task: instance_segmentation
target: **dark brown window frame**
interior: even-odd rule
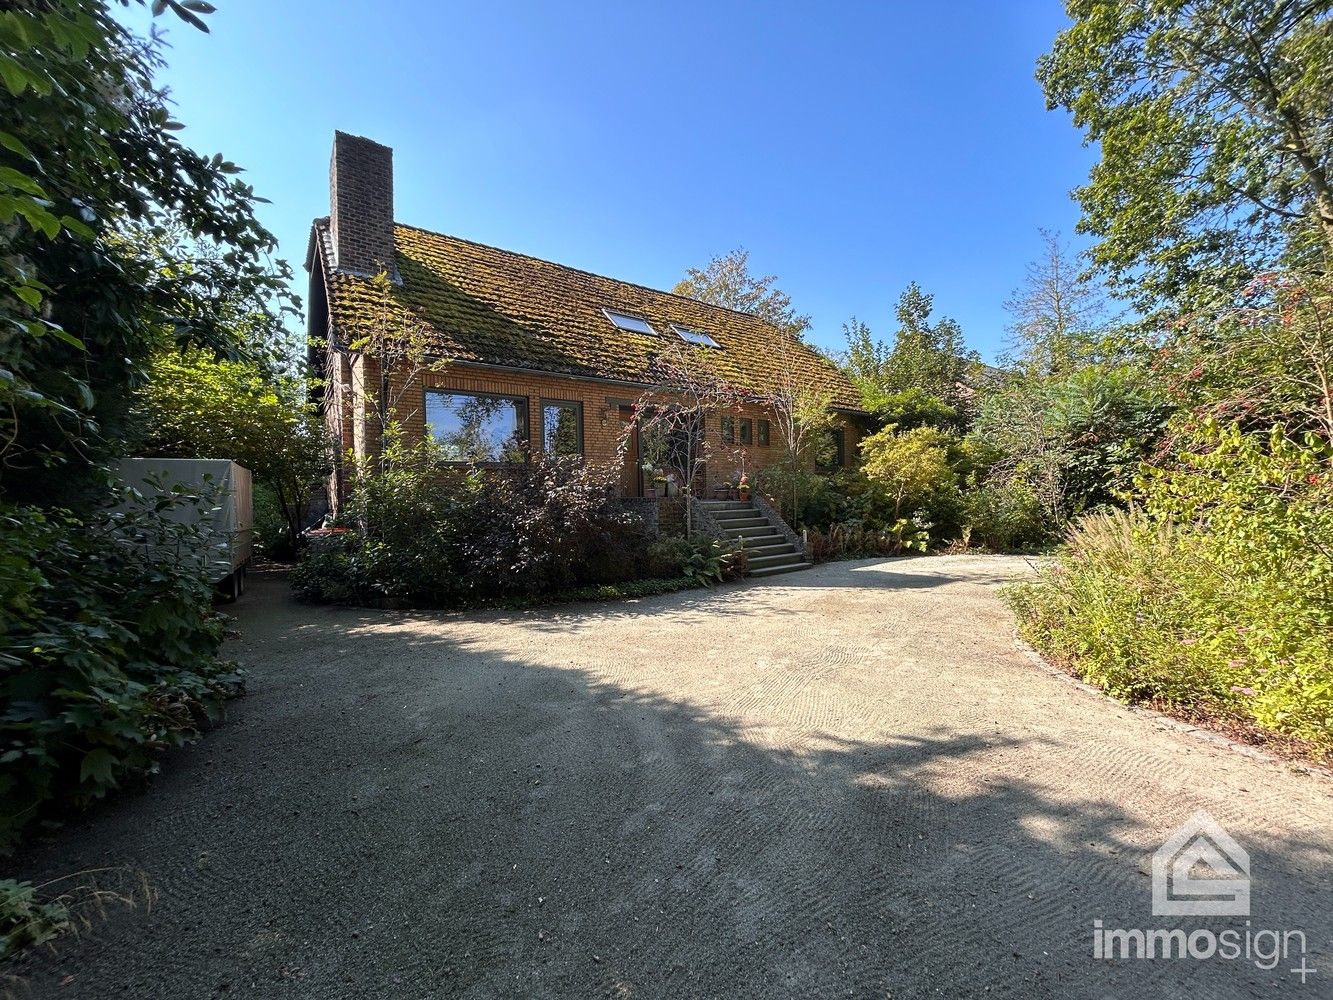
[[[751,446],[754,440],[753,425],[753,419],[748,417],[741,417],[739,420],[739,434],[738,438],[739,442],[742,446]]]
[[[720,416],[719,427],[720,438],[723,444],[734,444],[736,440],[736,425],[735,418],[729,414],[725,414]]]
[[[529,396],[508,393],[458,389],[428,385],[423,387],[422,404],[423,424],[426,434],[430,434],[428,397],[432,393],[449,396],[458,396],[509,401],[521,408],[521,424],[523,431],[523,438],[520,444],[524,458],[520,461],[493,461],[445,460],[440,465],[451,467],[477,466],[487,468],[515,468],[529,463],[531,451],[531,407]]]
[[[771,439],[770,421],[760,417],[757,421],[756,432],[756,445],[763,447],[770,447]]]

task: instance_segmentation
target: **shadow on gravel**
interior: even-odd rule
[[[28,978],[28,995],[72,997],[765,997],[864,996],[1229,997],[1299,989],[1285,967],[1265,973],[1242,961],[1093,961],[1092,919],[1120,927],[1154,926],[1138,827],[1108,801],[1055,801],[1027,780],[986,781],[988,760],[1024,745],[1019,737],[933,732],[866,743],[765,731],[543,658],[539,645],[517,660],[410,617],[342,609],[299,609],[246,624],[255,665],[250,696],[204,744],[173,756],[147,795],[122,799],[29,853],[16,874],[34,878],[82,867],[126,865],[148,872],[160,895],[152,911],[116,914],[91,934],[11,968]],[[1323,975],[1330,927],[1328,848],[1278,837],[1252,844],[1256,925],[1305,928]]]

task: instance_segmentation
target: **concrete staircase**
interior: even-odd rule
[[[718,524],[725,538],[739,539],[746,553],[750,577],[760,577],[806,569],[812,565],[774,524],[749,501],[729,501],[707,500],[700,503]]]

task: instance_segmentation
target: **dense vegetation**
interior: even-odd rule
[[[1077,0],[1069,5],[1074,22],[1042,61],[1039,74],[1052,104],[1067,107],[1103,155],[1081,195],[1084,230],[1096,237],[1091,258],[1148,319],[1139,328],[1138,353],[1151,361],[1135,376],[1172,407],[1163,434],[1126,489],[1122,473],[1106,482],[1125,510],[1090,516],[1073,525],[1065,551],[1041,580],[1013,595],[1022,626],[1037,645],[1119,696],[1156,702],[1179,712],[1228,720],[1325,755],[1333,748],[1333,309],[1333,193],[1332,189],[1333,23],[1327,4],[1303,1],[1116,4],[1110,17],[1100,4]]]
[[[533,455],[528,462],[501,473],[472,467],[445,466],[440,445],[430,439],[405,445],[397,433],[388,434],[382,459],[350,460],[350,486],[333,533],[310,546],[293,576],[294,592],[306,600],[363,604],[387,603],[439,607],[461,606],[499,599],[548,595],[644,580],[679,580],[691,586],[716,582],[741,570],[740,557],[709,539],[654,538],[653,526],[617,498],[616,472],[598,464]]]
[[[786,465],[768,471],[759,484],[808,535],[816,558],[897,553],[930,546],[1044,549],[1065,541],[1051,570],[1013,595],[1023,629],[1043,649],[1115,694],[1198,716],[1222,717],[1323,754],[1333,748],[1333,524],[1333,182],[1329,107],[1333,107],[1333,16],[1321,2],[1218,0],[1204,3],[1070,0],[1072,24],[1038,68],[1052,107],[1063,105],[1101,150],[1102,158],[1078,196],[1085,212],[1079,229],[1095,238],[1085,268],[1052,233],[1009,303],[1012,341],[997,367],[980,365],[953,320],[934,318],[932,297],[912,283],[898,300],[896,335],[886,343],[855,317],[844,328],[846,348],[838,357],[876,424],[862,441],[860,468],[831,475]],[[1103,284],[1132,310],[1117,319]]]
[[[254,219],[255,194],[223,156],[198,154],[181,143],[165,95],[153,80],[161,66],[160,41],[133,37],[115,19],[108,3],[55,0],[0,9],[0,817],[0,851],[53,806],[85,803],[151,770],[161,749],[190,736],[236,686],[235,669],[218,658],[224,625],[211,608],[209,575],[188,528],[171,525],[170,507],[211,503],[209,496],[174,495],[146,503],[115,487],[114,465],[139,436],[127,404],[148,381],[154,360],[183,352],[274,370],[281,326],[288,311],[285,268],[268,263],[275,241]],[[154,5],[197,25],[208,4],[184,0]]]

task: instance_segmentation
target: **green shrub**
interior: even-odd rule
[[[1210,425],[1176,468],[1150,470],[1140,477],[1141,509],[1086,517],[1070,534],[1068,549],[1037,583],[1015,588],[1010,595],[1023,629],[1035,645],[1072,664],[1085,677],[1118,696],[1231,717],[1306,742],[1321,754],[1333,749],[1333,589],[1333,475],[1329,445],[1311,436],[1295,442],[1278,431],[1264,438]]]
[[[906,519],[900,519],[888,528],[876,528],[855,520],[833,524],[826,533],[815,529],[807,532],[807,557],[816,562],[837,559],[863,558],[900,555],[913,551],[926,552],[931,538],[927,528]]]
[[[364,464],[354,465],[350,494],[339,519],[346,533],[319,540],[305,552],[292,580],[295,593],[305,600],[356,603],[402,602],[430,606],[467,605],[501,597],[546,594],[592,585],[617,583],[643,576],[650,561],[665,575],[682,575],[688,553],[651,548],[647,525],[616,498],[614,471],[594,464],[535,456],[524,466],[501,471],[445,466],[433,441],[405,446],[390,438],[383,472]]]
[[[283,561],[293,559],[297,551],[296,543],[291,534],[290,524],[280,505],[276,494],[272,488],[262,483],[255,483],[253,489],[253,521],[255,553],[269,559]]]
[[[950,462],[949,448],[953,441],[949,435],[933,427],[920,427],[900,433],[890,426],[862,440],[861,445],[865,475],[872,481],[882,484],[892,501],[895,519],[919,510],[927,509],[943,495],[957,494],[957,476]]]
[[[1021,479],[988,479],[977,485],[974,479],[962,493],[962,518],[970,543],[997,551],[1008,551],[1030,549],[1050,542],[1058,536],[1058,525],[1048,519],[1030,486]]]
[[[47,803],[82,805],[151,770],[161,751],[192,736],[240,682],[232,666],[218,661],[224,619],[211,611],[212,586],[206,568],[192,555],[201,549],[201,529],[165,517],[173,507],[196,500],[181,493],[83,519],[64,511],[0,505],[0,850],[11,844]]]
[[[0,883],[0,960],[33,945],[41,944],[59,935],[70,926],[70,910],[61,902],[39,901],[35,888],[30,883],[4,879]]]

